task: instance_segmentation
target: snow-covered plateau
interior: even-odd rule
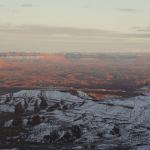
[[[16,144],[11,147],[20,148],[20,145],[27,145],[33,149],[40,149],[41,146],[46,146],[47,149],[69,149],[78,150],[82,149],[111,150],[122,150],[126,149],[137,150],[150,150],[150,94],[145,94],[145,96],[139,96],[126,99],[110,99],[103,101],[94,101],[85,93],[79,90],[75,96],[68,92],[63,92],[51,90],[24,90],[12,94],[2,95],[0,98],[0,119],[1,133],[5,133],[6,135],[0,135],[0,145],[6,147],[5,142],[10,143],[15,140]],[[10,130],[11,134],[7,134]]]

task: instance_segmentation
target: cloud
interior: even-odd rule
[[[150,27],[132,27],[133,30],[137,32],[139,32],[150,33]]]
[[[4,5],[0,4],[0,7],[4,7]]]
[[[134,50],[132,51],[137,51],[141,49],[146,51],[150,49],[149,40],[150,42],[150,34],[141,33],[135,34],[130,33],[130,34],[121,33],[113,31],[102,30],[94,29],[87,29],[68,27],[54,27],[43,25],[27,25],[13,26],[8,24],[6,25],[1,25],[0,28],[0,41],[1,49],[14,50],[18,50],[22,49],[21,50],[25,49],[26,50],[35,49],[41,51],[45,50],[46,51],[55,51],[59,52],[68,51],[90,51],[88,52],[95,51],[95,52],[102,51],[122,51],[126,50],[129,51]]]
[[[63,38],[69,39],[73,38],[85,40],[91,39],[95,40],[102,39],[119,39],[138,38],[146,38],[144,39],[150,38],[150,27],[142,28],[138,27],[133,27],[131,28],[135,30],[134,31],[133,33],[122,33],[114,31],[105,30],[95,29],[87,29],[71,27],[60,27],[41,25],[22,25],[18,26],[6,25],[0,25],[0,33],[17,34],[17,35],[21,34],[24,35],[41,36],[41,37],[46,36],[56,39],[65,39]],[[136,31],[138,31],[139,32],[134,32]]]
[[[118,8],[120,9],[116,9],[122,12],[138,12],[139,10],[131,8]]]
[[[20,6],[22,7],[32,7],[34,6],[30,3],[25,3]]]
[[[137,38],[146,39],[150,39],[150,33],[132,33],[128,34],[124,34],[124,37],[129,38]]]
[[[38,34],[53,35],[55,37],[70,37],[74,36],[75,37],[97,37],[110,36],[118,33],[114,32],[116,31],[111,31],[95,29],[84,29],[80,28],[66,27],[57,27],[53,26],[39,25],[24,25],[16,26],[4,25],[2,26],[1,24],[0,29],[1,32],[16,33],[23,33],[28,34],[26,33],[33,34]]]
[[[136,26],[132,27],[131,28],[131,29],[136,30],[142,27]]]

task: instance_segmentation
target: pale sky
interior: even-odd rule
[[[150,0],[0,0],[0,51],[34,51],[57,52],[74,52],[78,51],[85,52],[117,52],[136,52],[134,51],[146,52],[144,51],[150,52],[150,17],[149,19],[150,11]]]

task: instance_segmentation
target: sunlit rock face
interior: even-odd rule
[[[0,59],[0,69],[10,67],[11,66],[7,61],[3,60]]]
[[[118,148],[123,149],[142,149],[150,148],[148,145],[150,145],[150,131],[149,133],[150,125],[149,127],[150,121],[149,117],[150,115],[150,94],[146,94],[145,96],[139,96],[122,100],[120,99],[108,99],[104,101],[96,101],[96,102],[85,93],[80,91],[73,94],[66,92],[59,92],[61,91],[46,89],[48,90],[25,90],[11,94],[1,96],[0,101],[0,111],[1,123],[0,121],[1,128],[0,132],[4,134],[0,134],[0,144],[4,146],[3,142],[4,141],[8,141],[5,143],[9,143],[9,146],[18,146],[21,138],[22,143],[26,143],[26,146],[30,147],[34,147],[34,143],[38,143],[39,148],[43,147],[43,143],[47,144],[50,147],[65,148],[79,148],[83,149],[87,148],[100,149],[114,149]],[[7,130],[13,130],[12,134],[8,134]],[[6,116],[5,118],[1,116]]]

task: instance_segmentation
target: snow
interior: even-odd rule
[[[47,123],[42,123],[38,125],[33,128],[28,138],[28,141],[41,142],[43,139],[45,135],[49,135],[53,130],[57,129],[57,126],[53,126],[49,123],[45,124]]]
[[[46,112],[48,110],[40,111],[40,115],[47,117],[47,121],[39,124],[33,127],[30,132],[28,138],[27,136],[27,141],[39,142],[43,142],[43,138],[45,135],[49,135],[54,131],[58,131],[62,136],[63,131],[62,130],[65,125],[68,126],[76,125],[81,126],[82,130],[82,136],[79,140],[79,142],[92,143],[100,141],[98,147],[103,147],[121,144],[128,145],[140,150],[149,149],[150,147],[150,94],[143,96],[139,96],[126,99],[109,99],[105,101],[101,101],[95,102],[90,99],[87,94],[81,91],[78,92],[78,96],[75,96],[69,93],[57,91],[47,90],[45,93],[49,106],[53,104],[51,103],[64,101],[62,102],[70,107],[67,110],[57,109],[52,112]],[[37,99],[40,104],[40,100],[38,96],[41,90],[24,90],[13,94],[15,97],[19,97],[8,103],[4,101],[0,104],[0,112],[14,112],[14,107],[18,102],[22,102],[22,106],[24,103],[20,97],[33,97],[32,102],[29,102],[27,110],[34,111],[34,104]],[[5,126],[11,126],[11,120],[7,122],[6,121]],[[27,121],[28,120],[24,119],[24,126],[27,126]],[[5,97],[6,95],[2,96]]]
[[[8,120],[10,121],[5,122],[4,127],[11,127],[13,122],[13,120]]]
[[[7,104],[2,105],[1,103],[0,108],[0,112],[14,112],[14,106],[10,105],[5,105]]]
[[[86,93],[81,91],[77,91],[79,97],[85,99],[93,99],[91,97],[86,94]]]
[[[44,93],[48,99],[64,100],[80,100],[82,99],[77,96],[71,95],[70,93],[57,91],[54,90],[54,91],[45,90]],[[14,97],[22,97],[23,95],[29,97],[38,97],[38,95],[39,95],[41,91],[39,90],[25,90],[18,92],[14,94]]]

